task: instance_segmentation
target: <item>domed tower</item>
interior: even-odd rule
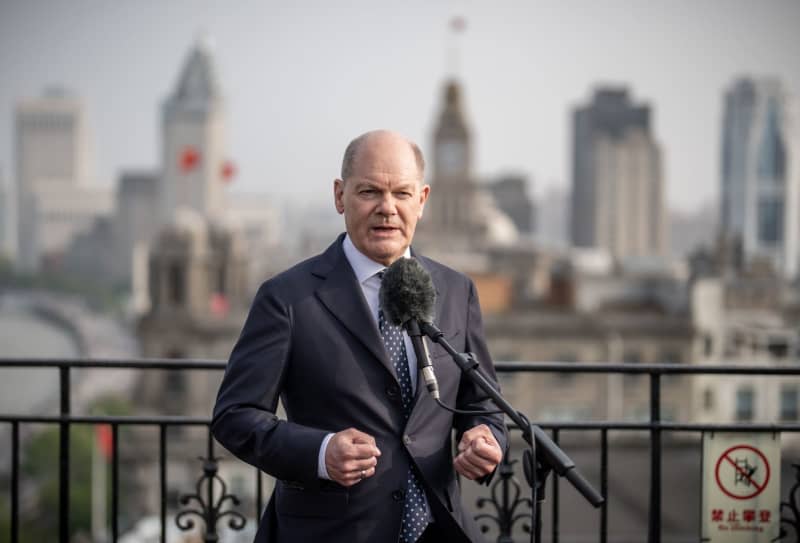
[[[174,222],[160,232],[150,251],[149,268],[150,309],[139,321],[138,330],[143,356],[157,358],[179,358],[224,359],[228,357],[243,324],[249,302],[246,276],[247,264],[244,237],[236,228],[206,220],[193,210],[177,209]],[[144,372],[138,395],[145,405],[164,408],[167,412],[207,413],[208,399],[216,394],[219,375],[208,376],[206,372],[176,370],[163,374]]]

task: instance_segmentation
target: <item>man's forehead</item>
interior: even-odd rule
[[[391,169],[410,165],[414,165],[416,161],[412,147],[406,142],[395,142],[383,144],[378,143],[372,144],[366,143],[357,152],[354,159],[354,166],[365,168]]]
[[[386,177],[403,178],[420,181],[424,178],[424,159],[417,145],[403,135],[395,132],[383,130],[378,130],[361,135],[352,141],[345,152],[342,168],[342,177],[373,177],[382,178]]]
[[[421,175],[412,154],[409,160],[398,156],[366,156],[356,158],[353,165],[352,176],[353,178],[380,180],[391,179],[397,182],[401,181],[416,182],[421,180]]]

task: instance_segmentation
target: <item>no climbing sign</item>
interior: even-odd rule
[[[702,541],[717,543],[744,543],[769,542],[779,535],[780,529],[779,505],[780,501],[780,444],[779,433],[706,433],[703,440],[703,468]]]

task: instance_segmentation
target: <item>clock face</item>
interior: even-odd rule
[[[446,174],[455,174],[464,171],[466,164],[466,147],[463,142],[449,141],[440,142],[437,149],[437,158],[439,162],[440,171]]]

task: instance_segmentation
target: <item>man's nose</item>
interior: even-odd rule
[[[396,201],[394,197],[391,193],[388,193],[383,195],[378,205],[377,212],[382,215],[392,215],[396,214]]]

